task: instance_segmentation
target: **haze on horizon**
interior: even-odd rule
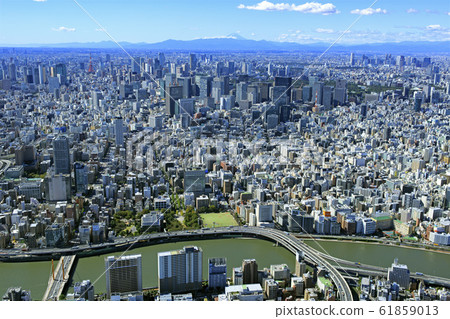
[[[429,3],[418,0],[406,1],[390,1],[380,0],[371,8],[372,0],[348,0],[312,1],[298,0],[280,1],[238,0],[216,1],[194,0],[190,1],[176,0],[167,1],[113,0],[78,0],[79,3],[119,41],[155,43],[169,39],[184,40],[224,37],[234,34],[240,35],[246,39],[304,43],[333,42],[359,15],[363,16],[340,41],[339,44],[355,44],[385,42],[418,41],[450,41],[450,29],[448,21],[450,12],[450,7],[447,0],[437,0]],[[79,8],[74,0],[0,0],[0,29],[9,31],[0,34],[0,44],[41,44],[109,41],[110,39],[88,15]]]

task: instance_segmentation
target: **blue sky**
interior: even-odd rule
[[[119,41],[140,42],[157,42],[169,39],[187,40],[201,38],[226,36],[233,33],[237,33],[246,38],[258,40],[289,41],[302,43],[325,42],[333,42],[362,13],[361,18],[339,42],[344,43],[358,43],[427,40],[450,40],[450,0],[379,0],[372,8],[367,10],[375,0],[332,0],[326,1],[284,0],[280,1],[236,0],[76,0],[82,6]],[[74,0],[0,0],[0,44],[52,43],[106,41],[111,39],[76,5]]]

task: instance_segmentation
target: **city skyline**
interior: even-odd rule
[[[433,6],[419,1],[398,1],[394,2],[378,1],[374,4],[370,1],[293,1],[287,2],[248,0],[234,0],[211,4],[200,0],[187,3],[176,0],[168,2],[159,1],[145,2],[136,0],[128,1],[125,7],[123,1],[72,1],[32,0],[9,1],[1,0],[0,6],[2,13],[0,26],[10,32],[0,35],[0,45],[27,44],[40,43],[44,44],[76,42],[96,42],[112,40],[79,6],[83,8],[96,20],[118,41],[155,43],[170,39],[183,40],[236,37],[241,35],[245,39],[303,43],[334,42],[361,14],[361,18],[338,43],[341,44],[353,44],[408,41],[448,41],[450,37],[450,29],[448,25],[449,8],[447,1],[433,1]],[[17,24],[18,20],[26,22]],[[218,19],[219,12],[222,20]]]

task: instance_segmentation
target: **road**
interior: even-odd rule
[[[69,277],[72,266],[76,257],[75,255],[70,256],[65,256],[61,258],[56,268],[55,273],[55,277],[53,281],[53,276],[51,273],[49,280],[48,286],[43,298],[43,301],[52,300],[58,300],[66,284],[69,280]]]
[[[303,252],[306,258],[315,264],[320,265],[326,269],[337,288],[340,300],[349,301],[353,300],[350,288],[340,272],[336,269],[314,249],[305,244],[299,239],[286,232],[268,228],[256,227],[241,227],[237,226],[189,231],[182,231],[167,233],[155,233],[132,238],[118,238],[113,242],[94,245],[82,245],[70,248],[60,249],[45,249],[33,250],[28,252],[14,251],[0,251],[1,256],[10,256],[14,257],[19,255],[24,256],[49,256],[57,254],[64,255],[80,253],[88,249],[95,250],[108,247],[127,248],[137,243],[140,245],[151,244],[158,244],[171,241],[177,241],[199,239],[207,239],[220,237],[226,235],[252,237],[257,237],[277,242],[283,246],[294,254],[299,251]]]

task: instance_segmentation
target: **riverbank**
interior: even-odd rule
[[[394,243],[389,243],[374,241],[370,241],[354,240],[345,238],[341,239],[337,239],[319,238],[313,237],[314,239],[313,240],[309,237],[305,238],[301,238],[306,241],[308,240],[312,241],[316,240],[319,241],[342,242],[358,244],[362,244],[382,246],[393,247],[403,248],[414,249],[433,252],[450,255],[450,250],[444,250],[437,248],[424,246],[426,247],[417,247],[403,244],[403,243],[396,244]]]

